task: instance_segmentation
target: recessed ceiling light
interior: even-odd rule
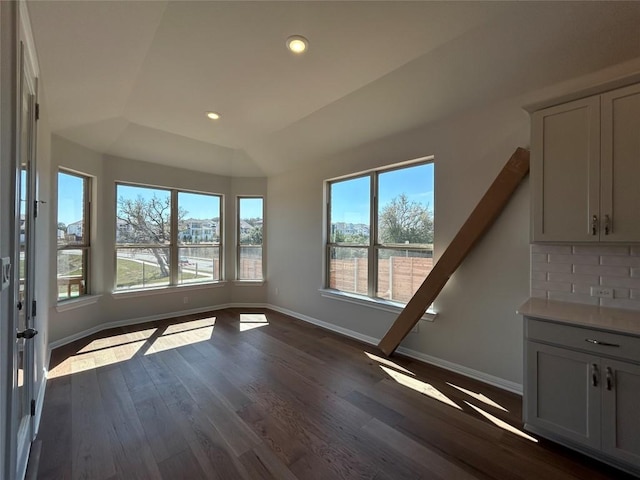
[[[216,120],[220,118],[220,114],[216,112],[210,111],[206,113],[206,114],[209,119]]]
[[[291,52],[295,54],[301,54],[305,52],[308,48],[308,41],[305,37],[298,35],[294,35],[287,38],[286,45]]]

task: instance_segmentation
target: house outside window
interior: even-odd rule
[[[352,294],[403,304],[409,301],[431,270],[433,262],[434,214],[434,167],[431,159],[422,159],[415,163],[367,172],[356,176],[327,181],[327,199],[326,288]]]
[[[220,213],[221,197],[214,195],[186,192],[178,192],[178,213],[180,217],[178,221],[178,284],[219,281],[221,277]]]
[[[132,289],[136,290],[183,284],[215,282],[221,280],[221,264],[222,246],[220,241],[221,199],[219,195],[178,191],[174,189],[155,188],[136,185],[116,184],[117,207],[116,232],[116,291]]]
[[[263,247],[264,219],[264,200],[260,197],[239,197],[237,210],[238,214],[237,223],[238,227],[237,236],[238,241],[237,248],[237,279],[243,281],[262,281],[264,277],[263,272]]]
[[[57,301],[63,301],[89,294],[90,235],[90,223],[89,219],[91,179],[86,176],[68,171],[60,170],[58,174],[57,236]]]

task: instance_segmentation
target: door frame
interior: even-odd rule
[[[37,164],[36,148],[37,130],[37,79],[31,52],[23,40],[23,30],[18,47],[18,67],[17,140],[15,171],[15,217],[14,288],[14,303],[18,306],[20,287],[20,259],[22,251],[21,245],[23,241],[25,254],[23,297],[24,304],[20,310],[14,307],[13,326],[9,331],[17,333],[20,328],[35,328],[35,285],[36,281],[35,258],[36,218],[35,209],[37,194],[36,190]],[[20,345],[22,346],[23,393],[17,389],[18,379],[14,377],[13,386],[12,430],[15,443],[12,453],[15,457],[15,474],[18,479],[23,478],[27,467],[31,444],[35,435],[34,413],[32,404],[35,400],[35,348],[33,339],[24,339],[20,341],[14,337],[13,360],[13,375],[17,374]],[[25,232],[24,238],[21,242],[21,213],[24,213]],[[27,161],[26,182],[22,185],[23,161]],[[25,319],[25,325],[18,324],[22,313]],[[21,198],[25,199],[24,212],[21,206]],[[19,419],[15,416],[18,412],[22,413]],[[25,22],[22,15],[21,23]]]

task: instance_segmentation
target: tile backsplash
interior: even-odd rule
[[[640,311],[640,246],[559,245],[535,244],[531,246],[531,296],[539,298],[636,310]],[[614,298],[591,297],[590,293],[593,286],[613,289]]]

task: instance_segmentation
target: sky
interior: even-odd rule
[[[434,168],[433,163],[429,163],[386,172],[379,174],[379,197],[378,202],[380,210],[394,198],[402,193],[406,194],[410,202],[414,202],[429,206],[430,210],[434,211]],[[369,224],[370,220],[369,210],[370,206],[370,176],[366,176],[333,183],[331,191],[331,222],[336,223],[340,222]]]
[[[429,206],[432,211],[434,206],[434,169],[431,163],[386,172],[379,174],[379,207],[381,208],[401,193],[407,194],[409,200]],[[341,222],[369,224],[369,176],[332,183],[331,193],[332,203],[331,219],[333,223]],[[59,182],[58,187],[59,196],[58,221],[66,225],[82,219],[82,179],[77,176],[61,173],[58,177]],[[219,197],[195,193],[179,192],[179,205],[188,211],[187,218],[213,218],[219,216]],[[148,200],[155,194],[159,197],[170,195],[169,190],[154,189],[125,185],[117,185],[117,193],[127,198],[135,198],[139,195]],[[251,218],[262,217],[262,201],[255,199],[242,201],[242,218]]]
[[[82,179],[77,176],[61,173],[58,177],[58,221],[67,225],[82,219]],[[178,197],[179,206],[185,209],[188,213],[185,218],[208,219],[219,217],[220,205],[220,197],[211,195],[183,192],[179,192]],[[123,196],[128,199],[135,199],[138,195],[147,200],[151,199],[154,194],[159,198],[166,198],[170,196],[170,191],[161,189],[140,187],[128,185],[117,185],[117,197]],[[243,202],[242,207],[242,218],[251,218],[262,217],[262,202],[258,199],[251,199]]]

